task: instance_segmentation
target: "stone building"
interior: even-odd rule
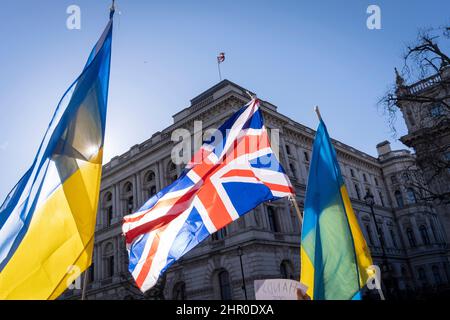
[[[269,278],[299,278],[300,264],[299,258],[300,232],[301,227],[293,209],[286,199],[263,204],[201,243],[170,268],[157,287],[144,295],[136,288],[127,270],[127,255],[121,233],[121,220],[123,216],[136,210],[153,194],[176,179],[182,168],[173,164],[171,160],[172,141],[171,132],[177,128],[186,128],[193,131],[193,120],[202,120],[204,129],[217,127],[234,112],[249,100],[245,89],[225,79],[193,99],[189,106],[173,116],[173,124],[144,142],[134,146],[126,153],[113,159],[104,166],[96,231],[93,264],[88,273],[86,295],[88,299],[128,299],[161,298],[162,293],[165,299],[244,299],[246,293],[249,299],[254,299],[254,280]],[[449,283],[450,275],[446,237],[440,218],[432,206],[423,205],[416,201],[415,190],[406,188],[401,183],[401,174],[405,167],[415,162],[415,157],[406,150],[392,151],[388,142],[378,144],[378,158],[373,157],[338,141],[333,141],[352,204],[370,248],[376,264],[381,265],[385,261],[388,272],[383,272],[389,287],[397,293],[418,291],[425,286],[437,288]],[[261,107],[268,129],[280,129],[280,161],[290,177],[297,193],[297,202],[302,210],[315,131],[283,115],[269,101],[262,101]],[[80,297],[80,290],[67,290],[62,299],[76,299]],[[373,214],[364,197],[369,193],[374,197]],[[377,228],[382,232],[379,238]]]
[[[399,139],[406,145],[414,149],[418,165],[427,185],[424,191],[424,198],[433,199],[437,211],[441,218],[447,233],[447,242],[450,242],[450,106],[450,66],[444,64],[436,74],[408,86],[402,77],[397,73],[397,106],[402,113],[408,132]]]

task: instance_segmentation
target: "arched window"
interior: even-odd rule
[[[270,230],[273,232],[279,232],[278,223],[277,219],[276,212],[275,208],[272,206],[268,206],[267,209],[269,224]]]
[[[406,232],[409,243],[411,247],[416,247],[416,242],[414,234],[411,228],[407,228]]]
[[[148,171],[150,172],[147,172],[144,178],[144,188],[146,195],[147,198],[149,198],[156,194],[156,177],[154,172],[152,171]]]
[[[290,146],[286,144],[286,153],[289,155],[291,155],[291,151]]]
[[[130,214],[133,212],[134,206],[133,186],[132,183],[128,182],[124,185],[123,191],[124,193],[125,214]]]
[[[220,296],[222,300],[230,300],[232,299],[231,282],[230,284],[229,273],[225,270],[223,270],[218,273],[218,278],[220,290]]]
[[[427,229],[425,225],[421,225],[419,228],[419,229],[423,243],[426,245],[429,245],[430,243],[430,241]]]
[[[408,202],[411,204],[413,204],[417,202],[415,193],[413,189],[412,188],[408,188],[407,190],[407,194]]]
[[[172,294],[173,300],[186,300],[186,287],[184,282],[182,281],[177,283],[176,283],[173,289],[173,296]]]
[[[432,271],[434,279],[434,284],[438,286],[442,284],[442,280],[439,269],[437,266],[433,266],[432,269]]]
[[[104,258],[104,263],[105,277],[107,278],[111,278],[114,274],[115,270],[114,269],[114,252],[112,243],[107,243],[104,248],[104,254],[103,252]]]
[[[397,189],[394,193],[397,204],[397,205],[399,208],[403,208],[404,206],[403,198],[400,191],[398,190]]]
[[[178,178],[177,173],[177,168],[175,164],[171,161],[170,161],[167,167],[167,178],[169,182],[169,183],[173,183]]]
[[[155,173],[153,171],[149,171],[145,176],[145,179],[144,180],[146,184],[150,184],[154,182],[155,180]]]
[[[105,225],[109,227],[110,226],[111,226],[113,218],[113,211],[112,198],[112,194],[111,192],[107,192],[104,197],[103,204],[104,211],[105,217]]]
[[[356,184],[354,185],[356,193],[358,199],[361,200],[361,193],[358,185]]]

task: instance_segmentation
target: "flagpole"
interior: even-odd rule
[[[294,195],[293,197],[292,195],[288,197],[290,198],[289,199],[293,205],[293,206],[295,209],[296,213],[301,225],[303,224],[303,217],[299,208],[296,200]],[[300,234],[301,236],[301,231]]]
[[[315,107],[314,109],[319,119],[319,121],[322,121],[321,112],[320,114],[319,106],[315,106]]]
[[[220,65],[219,58],[217,61],[218,68],[219,78],[221,82],[222,80]]]
[[[83,280],[82,289],[81,300],[85,300],[87,283],[88,276],[88,272],[89,268],[88,268],[84,271],[83,276]],[[114,15],[115,11],[115,0],[112,0],[112,3],[110,9],[109,18],[112,19]]]

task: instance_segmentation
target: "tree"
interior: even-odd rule
[[[417,40],[411,45],[407,46],[403,59],[404,64],[400,73],[396,68],[396,82],[379,101],[387,116],[389,124],[394,135],[397,136],[396,123],[397,110],[401,110],[408,129],[408,134],[400,138],[403,143],[415,149],[417,166],[412,166],[406,169],[403,176],[405,183],[416,190],[419,200],[430,201],[437,201],[442,204],[450,204],[450,93],[450,57],[442,48],[448,47],[450,38],[450,26],[419,31]]]

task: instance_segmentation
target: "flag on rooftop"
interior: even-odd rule
[[[221,52],[217,57],[218,64],[219,63],[221,63],[225,61],[225,53]]]
[[[314,142],[306,194],[302,231],[301,248],[301,282],[308,287],[307,293],[313,300],[338,300],[357,299],[361,298],[360,290],[366,283],[368,276],[368,267],[372,265],[372,261],[369,250],[359,226],[357,219],[353,211],[337,160],[336,153],[324,123],[321,119]]]
[[[76,276],[91,264],[101,174],[111,56],[112,31],[114,10],[112,7],[110,20],[101,37],[93,49],[81,74],[65,93],[58,105],[31,167],[22,177],[6,198],[0,209],[0,299],[53,299],[58,297],[72,282]]]
[[[136,213],[124,217],[123,229],[129,254],[129,270],[140,289],[144,292],[154,286],[160,276],[176,261],[209,236],[243,215],[263,202],[292,195],[294,192],[289,180],[271,148],[267,131],[264,126],[262,114],[259,107],[260,103],[256,98],[230,117],[216,132],[210,141],[206,141],[187,166],[181,177],[148,200]]]

